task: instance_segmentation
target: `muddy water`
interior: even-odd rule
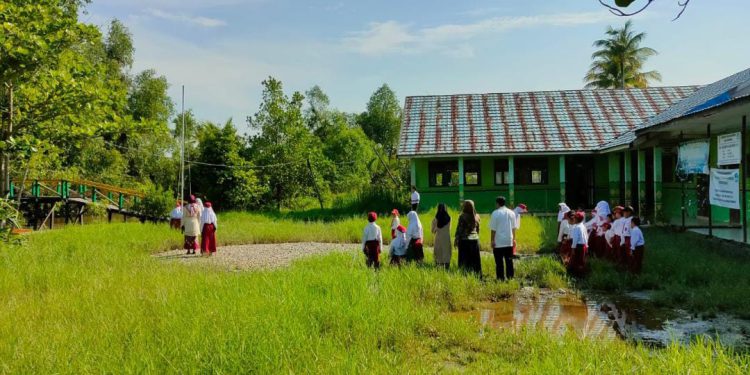
[[[599,296],[582,297],[565,292],[542,291],[540,292],[529,289],[522,291],[512,299],[505,301],[478,304],[475,310],[455,314],[459,317],[476,320],[480,325],[480,335],[484,335],[487,329],[519,329],[523,327],[535,327],[555,333],[573,332],[580,337],[610,340],[619,338],[658,347],[665,346],[672,342],[688,344],[697,337],[703,335],[716,339],[726,345],[741,349],[750,348],[750,321],[743,320],[724,315],[719,315],[711,319],[701,319],[685,312],[657,308],[646,299],[621,296],[610,298]]]

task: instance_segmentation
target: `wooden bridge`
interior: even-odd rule
[[[112,221],[114,215],[121,215],[124,221],[131,217],[138,218],[141,222],[150,221],[154,222],[167,220],[166,218],[152,217],[141,214],[133,209],[145,195],[139,191],[87,180],[77,179],[53,179],[49,180],[34,180],[19,184],[15,181],[11,182],[8,194],[10,199],[19,201],[19,209],[25,217],[29,227],[35,230],[45,227],[54,228],[55,213],[59,207],[65,224],[83,224],[84,214],[95,205],[104,207],[107,212],[108,222]]]

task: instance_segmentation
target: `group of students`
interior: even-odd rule
[[[170,224],[172,228],[179,230],[181,229],[184,235],[184,243],[183,248],[187,251],[187,255],[194,254],[196,250],[200,250],[200,254],[209,256],[216,252],[216,243],[217,217],[210,202],[203,203],[200,198],[190,195],[187,203],[183,205],[179,201],[170,214]]]
[[[434,259],[437,267],[448,269],[451,262],[453,246],[458,249],[458,268],[482,277],[482,271],[479,240],[480,220],[473,201],[467,199],[463,204],[454,235],[451,242],[450,229],[451,218],[444,203],[439,204],[431,226],[434,242]],[[497,197],[496,202],[497,208],[492,214],[490,225],[491,235],[491,244],[495,258],[497,280],[513,279],[514,275],[513,259],[516,252],[515,232],[520,226],[520,214],[527,212],[527,207],[521,203],[513,210],[507,209],[504,197]],[[424,259],[424,252],[423,248],[424,232],[417,210],[418,201],[407,215],[408,227],[401,226],[399,212],[396,208],[392,211],[390,252],[389,256],[391,265],[399,266],[403,263],[416,262],[420,265]],[[380,268],[380,252],[383,247],[382,231],[376,223],[377,214],[372,212],[368,214],[368,223],[364,230],[362,241],[362,250],[366,257],[366,263],[368,267]]]
[[[639,217],[634,216],[634,209],[630,206],[617,206],[611,212],[609,204],[605,201],[600,201],[591,213],[591,219],[586,222],[586,214],[582,210],[572,211],[565,202],[559,204],[558,222],[559,226],[557,242],[559,255],[570,272],[577,275],[583,275],[586,271],[586,260],[589,255],[599,258],[609,260],[632,273],[637,275],[641,272],[645,247],[645,239],[640,228],[641,221]]]

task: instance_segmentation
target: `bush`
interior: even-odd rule
[[[133,207],[134,211],[138,212],[146,216],[156,218],[162,218],[166,217],[174,206],[175,200],[172,196],[171,192],[163,190],[161,187],[155,187],[151,186],[147,190],[144,198],[140,200]]]

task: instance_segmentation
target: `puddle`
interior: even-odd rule
[[[480,303],[473,311],[454,313],[457,317],[474,320],[480,323],[480,337],[489,329],[519,329],[523,327],[536,327],[560,334],[570,331],[583,338],[612,339],[622,339],[657,347],[663,347],[673,342],[687,345],[700,335],[718,339],[723,345],[745,350],[750,349],[750,321],[735,318],[728,315],[720,314],[710,319],[702,319],[683,311],[657,308],[642,296],[621,296],[614,298],[591,296],[585,298],[562,291],[548,291],[534,292],[530,290],[523,290],[518,295],[507,301]]]

